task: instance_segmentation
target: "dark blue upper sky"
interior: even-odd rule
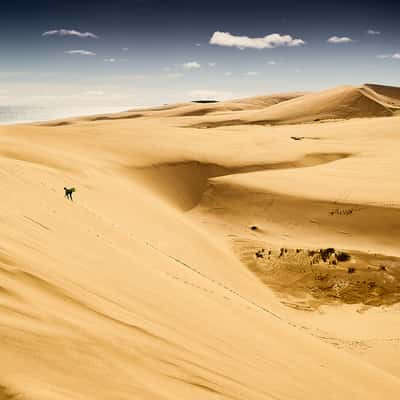
[[[343,84],[357,84],[369,81],[398,85],[400,60],[400,1],[380,0],[361,1],[355,0],[321,1],[260,1],[256,0],[236,1],[119,0],[107,1],[3,1],[0,14],[0,104],[8,103],[82,102],[120,106],[163,103],[201,97],[221,98],[291,90],[311,90]]]

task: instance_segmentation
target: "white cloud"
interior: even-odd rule
[[[201,67],[201,66],[198,62],[194,61],[189,61],[191,62],[187,62],[182,65],[184,67],[182,68],[189,69],[197,69]]]
[[[52,30],[46,31],[42,33],[42,36],[55,36],[53,35],[62,36],[74,36],[82,38],[98,38],[98,36],[90,32],[81,32],[74,30],[60,29],[56,29],[58,30]]]
[[[125,47],[121,49],[123,50],[121,51],[127,51],[130,49],[126,47]]]
[[[344,37],[332,36],[326,41],[329,43],[338,44],[354,42],[353,41],[352,39],[348,37]]]
[[[208,62],[208,66],[211,67],[215,67],[216,66],[216,62]]]
[[[247,36],[239,36],[233,35],[228,32],[224,32],[216,31],[212,36],[209,42],[210,44],[229,47],[236,47],[240,49],[251,48],[258,49],[273,48],[277,47],[284,46],[294,47],[306,44],[306,42],[299,38],[294,38],[290,35],[282,35],[278,33],[269,34],[263,37],[255,38],[251,38]]]
[[[270,65],[276,65],[277,63],[275,61],[271,60],[272,61],[268,61],[267,64]]]
[[[200,47],[201,45],[201,43],[196,43],[195,45],[196,47]]]
[[[231,76],[234,74],[232,72],[228,71],[227,72],[226,71],[224,75],[227,76]]]
[[[113,63],[117,61],[115,58],[108,58],[104,59],[104,62]]]
[[[173,79],[179,78],[184,76],[184,74],[182,73],[169,73],[168,72],[167,77]]]
[[[75,55],[92,56],[96,55],[96,53],[90,51],[82,50],[68,50],[70,51],[65,51],[66,54]]]
[[[246,72],[242,75],[249,76],[256,76],[260,73],[253,71],[248,71],[250,72]]]
[[[367,32],[367,34],[372,35],[380,35],[381,33],[380,31],[371,29],[368,29]]]
[[[395,59],[400,59],[400,53],[395,53],[393,54],[382,54],[377,56],[377,58],[384,59],[390,58]]]
[[[206,100],[222,100],[230,98],[234,97],[233,96],[232,92],[219,91],[211,90],[200,89],[196,90],[192,90],[189,94],[192,98]]]

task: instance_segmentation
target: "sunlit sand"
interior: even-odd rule
[[[241,399],[358,400],[399,399],[400,387],[400,188],[399,181],[400,89],[375,85],[346,86],[315,93],[288,93],[216,103],[184,103],[156,108],[30,124],[0,127],[0,356],[0,399],[66,400],[77,399]],[[64,198],[64,187],[76,188],[71,201]]]

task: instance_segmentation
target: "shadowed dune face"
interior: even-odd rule
[[[230,169],[214,164],[207,164],[195,161],[187,161],[189,162],[169,163],[140,168],[133,169],[133,177],[140,182],[141,182],[178,208],[184,210],[189,210],[198,204],[202,196],[208,185],[208,179],[212,177],[227,175],[231,173]]]
[[[58,127],[71,125],[74,122],[68,121],[56,121],[54,122],[44,123],[38,124],[38,125],[50,127]]]
[[[400,106],[400,88],[398,87],[387,86],[372,84],[367,84],[362,87],[366,92],[374,97],[379,101],[384,104],[385,104],[390,108],[398,109]]]
[[[327,163],[349,157],[352,154],[344,153],[316,153],[314,154],[307,154],[298,160],[252,165],[227,167],[222,165],[202,163],[198,161],[194,161],[171,163],[167,163],[140,168],[133,169],[133,174],[134,178],[153,190],[179,209],[187,211],[198,205],[204,193],[208,188],[210,178],[245,173],[260,171],[310,167]]]

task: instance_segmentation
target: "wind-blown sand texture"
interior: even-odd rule
[[[264,399],[345,399],[354,400],[399,399],[400,387],[400,246],[400,195],[398,155],[400,151],[400,89],[375,85],[343,87],[317,93],[276,95],[218,103],[195,103],[33,124],[0,127],[0,399],[54,400],[89,399]],[[64,198],[63,186],[77,188],[73,203]]]

